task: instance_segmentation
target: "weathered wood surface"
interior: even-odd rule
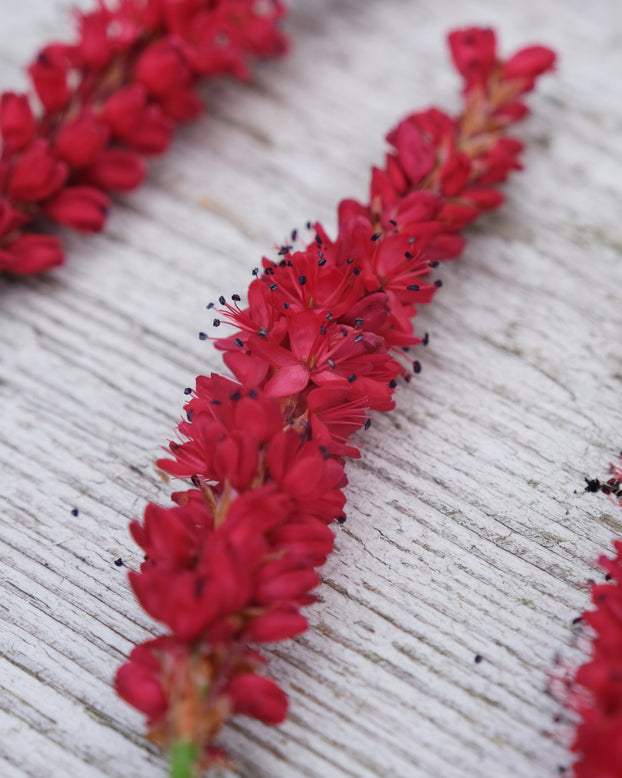
[[[509,183],[505,207],[470,231],[465,259],[438,269],[445,286],[419,320],[432,342],[419,356],[424,372],[399,392],[396,412],[373,420],[363,459],[350,466],[349,517],[325,570],[320,603],[309,610],[311,631],[271,652],[273,673],[291,694],[291,719],[277,731],[243,719],[228,728],[221,740],[240,761],[236,776],[274,778],[554,776],[568,758],[563,745],[547,735],[558,707],[542,691],[556,650],[573,658],[571,620],[586,604],[585,578],[601,576],[592,561],[622,530],[621,516],[603,498],[582,494],[584,474],[598,475],[621,443],[622,111],[620,92],[622,5],[608,0],[573,0],[473,1],[397,0],[297,0],[289,27],[297,48],[290,59],[261,66],[251,87],[224,83],[207,90],[212,115],[180,132],[172,152],[152,165],[149,184],[116,205],[106,233],[96,238],[69,237],[67,266],[44,278],[0,281],[0,494],[1,500],[0,775],[15,778],[162,778],[166,763],[142,738],[142,722],[111,690],[112,674],[134,644],[156,628],[138,609],[115,558],[137,566],[140,557],[125,528],[149,499],[166,501],[170,491],[152,465],[180,415],[184,387],[219,363],[209,345],[196,337],[211,321],[203,306],[220,294],[244,290],[261,255],[311,217],[334,226],[334,204],[345,195],[364,196],[370,164],[382,160],[384,132],[406,111],[433,103],[455,108],[457,81],[448,64],[443,37],[448,28],[474,21],[497,25],[505,51],[537,39],[561,51],[559,74],[546,80],[532,102],[534,115],[520,130],[528,145],[525,172]],[[63,2],[2,0],[0,87],[13,89],[25,83],[21,68],[41,42],[70,29]]]

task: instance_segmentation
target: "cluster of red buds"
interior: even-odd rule
[[[597,561],[606,574],[606,583],[591,585],[591,600],[595,610],[585,611],[577,621],[590,629],[590,658],[574,672],[568,671],[564,680],[564,688],[560,695],[565,705],[577,715],[579,722],[575,729],[571,751],[578,756],[571,769],[573,778],[622,778],[622,539],[613,542],[616,554],[614,559],[603,555]],[[587,491],[602,491],[615,504],[622,507],[622,453],[618,465],[610,464],[610,478],[604,482],[594,479],[588,480]]]
[[[332,521],[344,522],[345,457],[360,456],[351,434],[370,425],[368,410],[390,411],[397,381],[421,370],[420,363],[408,361],[406,351],[421,341],[411,325],[418,303],[429,303],[441,282],[429,280],[432,267],[461,253],[464,242],[458,231],[483,213],[499,206],[503,198],[496,188],[519,164],[520,141],[505,135],[507,127],[528,113],[522,97],[533,88],[537,76],[553,67],[554,53],[541,45],[523,49],[506,61],[498,60],[493,30],[474,28],[454,32],[448,37],[454,62],[464,81],[464,111],[456,119],[435,108],[408,115],[387,137],[392,148],[383,167],[373,169],[369,205],[346,199],[340,204],[338,236],[333,241],[319,224],[309,225],[310,241],[301,241],[295,230],[273,261],[264,259],[249,287],[246,308],[237,294],[215,306],[213,325],[232,324],[236,332],[215,342],[233,376],[199,377],[185,409],[187,418],[179,426],[180,441],[169,444],[172,457],[157,464],[168,473],[192,480],[194,488],[173,494],[173,507],[147,506],[143,522],[133,521],[130,532],[146,554],[140,572],[129,572],[130,584],[145,611],[170,631],[135,648],[116,676],[117,693],[148,717],[149,739],[171,750],[175,775],[194,775],[194,770],[216,764],[224,755],[212,742],[226,718],[239,712],[275,725],[286,717],[287,695],[260,671],[267,659],[248,646],[291,639],[308,627],[300,608],[312,602],[320,567],[333,547]]]
[[[41,108],[37,114],[28,95],[6,92],[0,97],[0,128],[2,151],[0,158],[0,270],[21,274],[42,272],[63,262],[62,242],[54,235],[46,233],[46,217],[84,233],[97,232],[103,227],[109,208],[109,194],[130,191],[141,183],[145,175],[144,155],[160,154],[168,148],[176,124],[194,119],[204,110],[195,90],[198,80],[228,74],[240,79],[248,78],[247,58],[276,56],[286,51],[286,41],[277,24],[285,12],[281,0],[116,0],[113,5],[99,0],[96,9],[87,13],[76,12],[78,35],[75,44],[51,43],[41,50],[28,71]]]

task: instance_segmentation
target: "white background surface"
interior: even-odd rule
[[[181,415],[183,388],[220,363],[198,332],[210,326],[205,304],[220,294],[243,293],[262,254],[311,217],[334,227],[334,206],[343,196],[365,197],[370,165],[382,161],[384,133],[406,112],[432,104],[458,109],[458,81],[448,62],[443,35],[452,27],[475,22],[497,26],[503,53],[535,41],[554,46],[561,53],[558,75],[546,78],[531,103],[535,115],[517,131],[527,142],[526,169],[506,186],[507,204],[469,231],[465,258],[438,268],[444,287],[419,318],[419,330],[430,332],[430,345],[417,354],[424,371],[399,392],[396,412],[373,420],[362,460],[350,465],[348,522],[337,531],[336,552],[325,568],[320,603],[308,611],[312,630],[272,651],[272,672],[291,696],[291,717],[278,731],[241,718],[223,733],[222,741],[239,761],[235,775],[247,778],[460,778],[555,776],[569,756],[551,732],[564,733],[564,725],[551,723],[558,706],[542,692],[556,650],[576,659],[570,622],[587,605],[586,577],[601,577],[592,560],[622,531],[622,516],[602,497],[582,494],[584,475],[599,475],[622,444],[621,282],[622,102],[620,93],[622,5],[611,0],[568,1],[430,0],[297,0],[288,28],[296,46],[291,58],[259,66],[252,86],[222,83],[205,90],[212,115],[182,130],[168,155],[152,163],[149,184],[116,204],[105,234],[94,238],[67,237],[68,263],[45,278],[0,280],[0,775],[4,778],[164,778],[166,762],[143,740],[141,718],[116,698],[109,683],[132,646],[156,629],[135,604],[117,557],[134,566],[141,558],[125,527],[150,498],[166,503],[170,490],[152,465]],[[57,0],[0,1],[0,87],[23,87],[23,66],[45,40],[70,34],[69,16]]]

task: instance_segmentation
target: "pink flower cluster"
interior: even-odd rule
[[[39,273],[63,262],[62,244],[56,236],[39,232],[45,228],[44,216],[86,234],[102,229],[109,209],[109,193],[130,191],[141,183],[145,175],[144,155],[160,154],[168,148],[176,124],[196,118],[204,110],[195,90],[199,79],[227,74],[245,80],[248,76],[247,58],[276,56],[286,51],[286,41],[277,25],[285,11],[280,0],[116,0],[113,6],[100,0],[96,9],[87,13],[76,12],[78,37],[73,44],[51,43],[41,50],[28,71],[41,108],[38,116],[28,95],[6,92],[0,97],[0,128],[2,151],[0,158],[0,269],[20,274]]]
[[[435,108],[409,115],[387,136],[391,147],[384,167],[373,169],[369,204],[347,200],[340,203],[338,236],[332,240],[319,224],[310,225],[310,242],[299,244],[297,231],[279,251],[277,261],[263,260],[263,271],[255,270],[245,307],[237,294],[214,309],[213,325],[233,324],[234,333],[215,342],[233,376],[198,377],[179,430],[181,442],[170,443],[171,458],[158,463],[167,473],[192,480],[195,488],[173,495],[173,507],[148,506],[142,523],[132,522],[131,533],[147,555],[139,572],[130,572],[130,583],[142,607],[170,631],[137,647],[117,674],[117,693],[147,716],[152,740],[168,748],[179,742],[196,744],[205,766],[222,756],[211,741],[226,718],[238,712],[275,724],[285,719],[287,708],[286,694],[260,672],[265,659],[247,645],[277,642],[304,632],[308,624],[300,609],[311,602],[319,579],[316,571],[333,548],[332,521],[344,522],[345,457],[360,456],[351,434],[369,425],[368,410],[390,411],[398,379],[420,371],[419,361],[409,362],[405,352],[420,341],[411,324],[418,304],[430,302],[440,283],[429,278],[439,261],[459,256],[465,243],[457,232],[481,214],[500,205],[503,198],[496,188],[519,164],[520,141],[506,136],[505,129],[528,111],[522,101],[538,75],[552,68],[555,54],[541,46],[524,49],[505,62],[496,57],[494,32],[484,28],[452,32],[449,40],[455,64],[465,79],[463,113],[455,119]]]
[[[590,659],[580,667],[569,680],[569,690],[564,701],[579,717],[571,749],[578,757],[572,768],[574,778],[622,778],[622,539],[613,543],[617,555],[613,558],[602,555],[598,561],[607,574],[607,583],[592,585],[591,598],[594,609],[581,614],[581,622],[592,630]],[[588,482],[587,491],[603,491],[616,504],[622,507],[622,454],[619,465],[610,465],[610,479],[601,485],[596,479]]]

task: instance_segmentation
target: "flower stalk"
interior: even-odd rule
[[[173,769],[190,776],[195,755],[197,771],[223,762],[226,756],[213,740],[228,717],[241,713],[275,725],[285,720],[288,700],[282,688],[262,673],[267,658],[251,646],[285,640],[303,632],[309,624],[300,609],[314,601],[318,572],[333,547],[332,522],[344,522],[345,459],[361,456],[352,434],[370,425],[369,411],[391,411],[396,386],[421,371],[421,363],[408,357],[410,347],[428,340],[415,334],[412,320],[419,304],[429,303],[442,283],[430,277],[439,262],[459,256],[465,243],[459,232],[480,215],[499,206],[504,199],[497,188],[520,163],[521,142],[507,135],[510,126],[529,112],[523,100],[539,75],[553,68],[555,55],[543,46],[528,47],[506,60],[498,59],[494,31],[471,27],[448,36],[453,60],[464,81],[464,112],[454,118],[435,107],[407,116],[386,136],[391,147],[384,167],[372,170],[369,203],[345,200],[339,206],[338,235],[332,240],[320,224],[309,224],[306,241],[295,230],[279,250],[276,262],[264,258],[262,271],[255,269],[244,307],[238,294],[210,305],[214,326],[233,325],[234,333],[214,340],[231,375],[199,376],[185,408],[186,416],[159,467],[175,477],[191,479],[193,487],[174,494],[172,507],[147,506],[143,520],[131,522],[131,533],[146,555],[139,571],[129,572],[130,583],[142,607],[169,632],[136,647],[116,676],[118,694],[146,715],[150,740],[173,752]]]
[[[279,0],[99,0],[96,9],[85,13],[76,10],[77,40],[73,43],[50,43],[42,49],[28,68],[39,111],[30,95],[6,92],[0,96],[0,270],[18,274],[38,273],[63,263],[62,241],[49,231],[51,220],[85,234],[102,230],[109,211],[111,194],[128,192],[138,187],[146,175],[145,156],[161,154],[169,147],[176,124],[195,119],[205,110],[195,90],[200,80],[226,75],[245,80],[249,78],[248,58],[282,55],[288,44],[278,25],[286,10]]]
[[[170,778],[196,778],[196,773],[195,768],[198,756],[198,750],[195,743],[184,741],[178,741],[172,745],[170,753],[170,762],[171,766],[170,773]]]

